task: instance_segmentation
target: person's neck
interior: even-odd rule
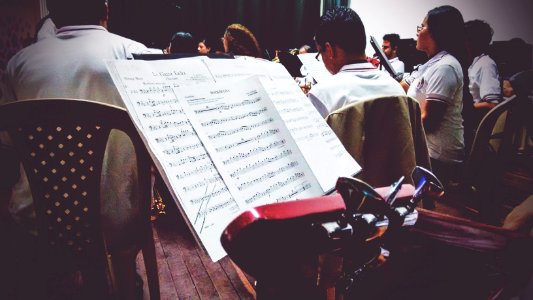
[[[432,47],[426,51],[427,56],[431,59],[432,58],[440,52],[442,51],[438,48],[436,47]]]
[[[366,55],[361,55],[357,54],[359,55],[348,55],[345,57],[345,61],[344,65],[354,64],[359,63],[364,63],[368,62],[366,58]]]

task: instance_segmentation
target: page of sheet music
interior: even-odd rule
[[[339,176],[352,176],[360,171],[361,167],[345,149],[340,141],[332,130],[298,86],[291,80],[283,80],[284,74],[292,79],[284,67],[280,64],[270,64],[269,73],[272,80],[260,79],[279,112],[281,116],[300,148],[310,167],[313,171],[322,188],[325,192],[334,188]]]
[[[155,156],[154,160],[162,172],[172,191],[176,193],[179,203],[209,255],[215,261],[227,255],[220,244],[220,237],[228,222],[232,220],[241,209],[236,203],[186,116],[171,87],[193,82],[213,81],[206,73],[205,65],[199,61],[198,65],[178,60],[168,60],[164,61],[108,61],[108,67],[115,83],[120,92],[129,111],[136,114],[136,125],[143,130],[142,136],[146,139],[151,153]],[[172,78],[170,85],[163,77],[172,76],[178,72],[182,79]]]
[[[222,83],[174,89],[177,96],[187,101],[189,108],[184,107],[193,126],[203,142],[229,189],[240,206],[250,208],[258,205],[317,196],[322,194],[322,190],[287,128],[257,77],[253,77],[244,80],[233,82],[230,88],[226,83]]]
[[[334,189],[338,176],[352,176],[362,169],[345,149],[341,142],[312,104],[303,93],[283,65],[259,59],[250,59],[246,61],[237,63],[242,66],[232,75],[222,75],[231,73],[232,67],[232,61],[220,61],[211,60],[205,62],[213,75],[220,73],[218,82],[228,82],[255,74],[260,75],[260,80],[269,96],[272,100],[285,124],[298,144],[301,151],[319,182],[324,192]]]
[[[307,53],[303,54],[298,54],[298,57],[309,74],[318,82],[326,79],[332,76],[326,68],[320,57],[318,61],[316,58],[316,53]]]

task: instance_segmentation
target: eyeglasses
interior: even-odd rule
[[[422,24],[423,25],[417,26],[417,33],[421,31],[425,28],[426,28],[426,26]]]
[[[316,60],[319,61],[320,61],[320,54],[322,53],[318,52],[315,57]]]

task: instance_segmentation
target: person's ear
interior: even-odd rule
[[[327,57],[331,59],[335,57],[336,54],[335,47],[328,42],[326,42],[325,45],[325,53],[324,53]]]
[[[107,1],[105,1],[105,2],[101,9],[102,9],[100,23],[100,25],[106,28],[107,28],[109,16],[109,9]]]

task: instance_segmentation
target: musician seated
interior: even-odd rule
[[[326,68],[333,76],[316,84],[308,94],[309,99],[323,117],[336,110],[354,102],[371,98],[391,96],[405,96],[405,93],[399,84],[387,73],[378,69],[368,61],[365,52],[367,38],[366,38],[364,25],[356,12],[349,8],[343,7],[338,7],[326,12],[321,18],[315,37],[316,47]]]

